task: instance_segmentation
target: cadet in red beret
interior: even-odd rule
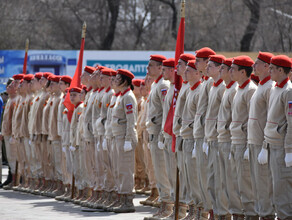
[[[195,139],[194,143],[194,147],[196,150],[196,158],[197,168],[199,171],[199,175],[201,175],[201,178],[199,178],[200,190],[202,201],[201,207],[197,207],[200,211],[204,207],[205,214],[201,211],[201,215],[208,215],[208,211],[213,218],[213,213],[211,199],[207,189],[207,167],[208,161],[205,153],[208,149],[208,145],[205,139],[205,117],[201,116],[206,114],[209,96],[209,92],[214,82],[214,80],[208,77],[206,73],[206,69],[208,61],[210,56],[217,54],[213,50],[207,47],[205,47],[196,51],[196,61],[195,65],[197,69],[203,76],[202,85],[197,105],[197,111],[193,125],[194,129],[193,134]]]
[[[238,183],[234,184],[234,182],[230,182],[229,179],[236,179],[236,172],[231,171],[231,162],[229,159],[231,148],[230,122],[232,121],[231,114],[232,114],[231,103],[233,99],[236,92],[237,86],[237,82],[231,80],[230,72],[230,68],[232,64],[233,58],[226,58],[222,63],[220,70],[220,78],[224,80],[226,86],[225,91],[223,95],[219,109],[217,121],[218,143],[218,169],[220,169],[220,177],[221,185],[222,189],[221,194],[217,194],[220,204],[227,205],[227,209],[225,208],[225,212],[219,213],[222,215],[226,214],[226,209],[228,214],[229,213],[233,215],[242,215],[242,207],[238,189]],[[225,196],[228,195],[228,198]]]
[[[152,122],[147,125],[147,131],[149,134],[149,142],[153,166],[158,190],[161,194],[159,195],[162,203],[161,207],[166,207],[166,209],[161,209],[158,217],[166,217],[172,213],[172,204],[168,204],[171,200],[170,195],[170,184],[167,175],[164,154],[163,135],[162,137],[161,132],[165,126],[162,123],[163,108],[165,97],[170,86],[170,82],[163,79],[162,76],[162,64],[163,60],[166,60],[166,57],[159,55],[151,55],[147,68],[148,74],[154,81],[152,84],[151,89],[148,100],[148,116],[147,121]],[[154,204],[154,200],[158,195],[157,188],[152,188],[151,190],[154,196],[150,197],[149,196],[150,204]]]
[[[67,87],[68,88],[69,88],[71,83],[72,79],[70,76],[64,75],[65,76],[61,76],[59,82],[59,86],[62,93],[64,93]],[[62,115],[60,115],[60,117],[64,116]],[[61,118],[59,119],[61,120]],[[63,111],[62,112],[63,114]]]
[[[243,208],[246,212],[244,214],[246,218],[256,218],[257,214],[255,207],[254,200],[255,202],[255,196],[252,189],[252,185],[250,176],[251,172],[250,169],[249,156],[249,150],[247,147],[247,130],[242,128],[246,128],[248,120],[250,107],[250,101],[253,94],[256,91],[257,87],[250,78],[253,68],[254,61],[248,56],[243,55],[234,58],[231,67],[231,76],[232,80],[237,81],[239,86],[237,91],[233,100],[232,117],[232,121],[230,126],[232,145],[231,160],[235,163],[231,163],[232,169],[237,171],[237,180]]]
[[[225,61],[226,57],[222,55],[217,54],[215,55],[210,55],[206,70],[206,75],[212,78],[214,82],[209,92],[208,96],[209,96],[205,119],[205,139],[208,145],[208,149],[205,152],[208,158],[207,181],[209,195],[211,199],[214,214],[224,218],[229,213],[228,208],[227,197],[224,198],[220,197],[223,193],[223,189],[221,185],[220,167],[218,165],[218,154],[219,150],[218,143],[218,134],[216,125],[220,106],[223,95],[225,91],[225,85],[223,81],[220,77],[220,72],[221,64]]]
[[[259,155],[259,163],[268,165],[271,171],[272,176],[273,196],[273,201],[278,219],[292,219],[292,210],[289,204],[291,203],[291,193],[287,193],[291,188],[290,184],[292,181],[292,152],[291,148],[292,144],[292,140],[291,136],[292,130],[292,84],[289,80],[288,75],[291,70],[291,65],[292,63],[290,58],[284,55],[279,55],[272,57],[269,71],[271,75],[271,79],[277,83],[271,90],[268,107],[267,120],[264,130],[264,136],[265,138],[262,151]]]
[[[268,164],[262,165],[258,163],[258,156],[261,151],[264,139],[264,128],[266,124],[268,107],[270,97],[270,93],[273,83],[270,76],[269,67],[271,59],[274,55],[272,53],[264,52],[259,52],[256,60],[253,66],[255,76],[256,76],[260,79],[257,89],[251,98],[247,131],[248,137],[249,159],[251,167],[251,178],[253,189],[254,194],[255,192],[255,206],[260,208],[257,209],[257,213],[261,218],[265,218],[269,219],[275,217],[275,213],[273,205],[272,190],[272,180],[271,173],[269,169]],[[267,187],[262,188],[263,184]]]
[[[183,197],[183,201],[187,201],[189,206],[189,213],[186,219],[194,219],[196,214],[196,207],[199,207],[201,202],[200,195],[198,190],[199,186],[198,175],[196,163],[196,158],[193,157],[192,150],[194,146],[193,129],[192,125],[194,121],[197,106],[197,102],[201,86],[201,73],[196,69],[195,60],[189,60],[185,72],[185,79],[188,81],[189,87],[187,91],[183,102],[185,103],[180,114],[180,121],[181,126],[179,136],[180,134],[180,142],[177,142],[176,149],[177,152],[181,152],[182,156],[181,160],[184,161],[184,166],[182,170],[182,178],[186,187],[187,196]],[[180,207],[179,216],[185,216],[187,207],[185,204],[181,204]],[[180,166],[179,161],[178,162],[178,166]]]

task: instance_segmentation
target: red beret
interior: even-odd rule
[[[98,65],[97,70],[101,70],[108,67],[103,66],[99,66]]]
[[[101,74],[109,76],[111,76],[112,72],[111,69],[107,68],[103,68],[102,70],[101,68]]]
[[[85,90],[87,93],[88,89],[87,91],[87,86],[86,85],[82,85],[82,90]]]
[[[66,83],[69,83],[70,84],[72,80],[72,78],[70,76],[66,75],[62,76],[61,75],[60,81],[62,81]]]
[[[195,64],[196,60],[189,60],[187,64],[189,66],[195,69],[197,69]]]
[[[175,59],[174,58],[170,58],[163,61],[163,66],[170,67],[174,68],[175,66]]]
[[[214,52],[211,48],[207,47],[203,47],[205,48],[202,48],[196,51],[196,57],[199,58],[207,58],[211,55],[215,55],[216,54],[215,51]]]
[[[164,62],[162,61],[167,59],[165,56],[156,54],[157,55],[150,55],[150,60],[153,60],[159,62]]]
[[[226,65],[230,67],[231,67],[233,59],[234,58],[227,58],[221,63]]]
[[[145,80],[141,80],[141,85],[145,86]]]
[[[23,79],[24,75],[25,74],[17,74],[13,75],[13,77],[14,80],[19,80]]]
[[[44,72],[43,74],[43,78],[44,77],[48,79],[49,76],[54,74],[50,73],[51,72]]]
[[[116,71],[112,69],[112,73],[111,71],[112,76],[116,76],[117,75],[117,71]]]
[[[184,54],[181,54],[179,58],[180,59],[186,62],[188,62],[190,60],[195,60],[196,58],[196,56],[192,54],[186,54],[188,53]]]
[[[259,52],[258,56],[257,58],[264,62],[268,63],[269,65],[271,60],[271,59],[274,55],[274,54],[267,52]]]
[[[70,92],[74,92],[81,93],[82,89],[78,87],[72,87],[74,88],[70,88],[69,92],[72,93]]]
[[[118,69],[117,71],[117,75],[118,74],[124,75],[132,79],[134,78],[134,74],[129,71],[130,70],[122,69]]]
[[[235,64],[241,66],[248,67],[252,67],[254,63],[254,62],[249,56],[243,55],[242,56],[238,56],[233,58],[233,60],[232,64]]]
[[[25,75],[24,75],[23,79],[30,82],[34,77],[34,75],[32,74],[27,74]]]
[[[271,64],[273,64],[281,67],[285,67],[292,68],[292,64],[291,60],[288,56],[284,55],[278,55],[271,58]]]
[[[35,78],[40,79],[42,78],[43,74],[42,72],[38,72],[36,73],[35,74]]]
[[[209,57],[209,61],[211,61],[221,64],[225,61],[226,57],[222,55],[216,54],[218,55],[210,55]]]
[[[53,82],[59,82],[60,81],[60,77],[55,75],[51,75],[53,76],[50,76],[50,80]]]
[[[142,80],[143,79],[133,79],[132,82],[133,85],[139,87],[141,86]]]
[[[96,72],[96,68],[95,68],[91,66],[85,66],[84,71],[85,71],[90,74],[92,74],[95,70]]]

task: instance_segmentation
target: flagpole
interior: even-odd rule
[[[176,50],[175,58],[176,66],[179,58],[181,54],[184,50],[184,36],[185,8],[185,0],[182,0],[181,3],[181,19],[178,34],[180,36],[176,37],[181,40],[180,41],[179,43],[177,39]],[[176,171],[176,184],[175,208],[174,212],[175,211],[174,219],[177,220],[178,220],[179,210],[179,190],[180,186],[179,175],[179,171],[178,166],[177,164]],[[175,77],[175,91],[178,95],[178,93],[181,87],[182,82],[182,78],[176,72]],[[172,137],[173,135],[172,141],[177,141],[173,133]],[[180,47],[180,51],[178,51],[177,47]],[[172,143],[172,146],[175,146],[175,143]],[[177,157],[177,155],[176,153],[176,159],[178,163]],[[173,100],[173,102],[175,101],[177,100]],[[180,29],[183,28],[183,30]],[[177,94],[176,98],[178,96]],[[175,109],[175,104],[174,107]]]
[[[29,47],[29,39],[26,39],[25,48],[25,54],[23,68],[23,74],[26,74],[27,68],[27,55]]]

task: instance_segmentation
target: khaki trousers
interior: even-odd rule
[[[193,204],[197,207],[202,207],[203,205],[202,200],[200,196],[199,187],[198,173],[196,158],[192,158],[192,153],[194,146],[194,139],[183,139],[183,148],[182,146],[183,152],[183,157],[185,168],[184,178],[186,181],[187,191],[189,195],[190,199],[189,198],[188,204]]]
[[[113,173],[114,172],[113,168],[112,159],[110,155],[112,155],[112,140],[110,139],[106,139],[106,145],[102,152],[103,152],[103,164],[105,169],[104,182],[104,187],[105,191],[110,192],[115,190],[115,183]]]
[[[103,140],[102,140],[100,136],[99,136],[94,140],[96,140],[95,153],[95,165],[96,169],[95,184],[96,190],[103,190],[104,186],[104,180],[103,182],[104,174],[104,169],[102,160],[102,145],[101,145]]]
[[[25,165],[26,173],[27,177],[32,177],[31,167],[33,166],[32,161],[32,152],[29,138],[25,137],[24,138],[24,142],[25,156],[26,154],[25,159]]]
[[[200,196],[202,200],[204,210],[207,212],[212,209],[212,205],[210,196],[207,189],[207,175],[208,159],[206,155],[203,151],[203,147],[202,149],[203,143],[203,138],[198,138],[200,139],[195,139],[196,145],[196,158],[198,175]]]
[[[80,162],[80,149],[79,147],[74,151],[70,151],[71,153],[71,160],[73,164],[73,174],[75,178],[75,185],[79,190],[83,190],[81,177]]]
[[[62,163],[62,152],[61,141],[59,140],[56,140],[52,141],[52,147],[54,154],[54,161],[55,179],[58,180],[62,181]]]
[[[144,160],[143,145],[143,139],[139,137],[137,147],[135,149],[135,178],[137,178],[143,181],[145,181],[147,177],[146,172]]]
[[[270,153],[269,158],[272,177],[273,187],[273,199],[276,213],[278,218],[283,219],[292,219],[292,202],[291,204],[292,198],[292,167],[286,167],[285,160],[285,153],[284,146],[280,146],[269,144],[267,145],[270,149]]]
[[[32,163],[31,165],[31,169],[33,177],[34,178],[41,178],[42,176],[41,167],[42,169],[41,161],[42,163],[41,150],[41,143],[42,135],[35,135],[32,141],[31,142],[31,152],[32,160],[31,158]]]
[[[189,191],[187,191],[187,187],[186,185],[188,184],[186,178],[185,163],[183,151],[183,140],[181,136],[177,136],[176,139],[176,144],[175,148],[177,159],[177,166],[179,170],[179,181],[180,179],[179,186],[179,202],[182,203],[187,204],[191,204],[191,200],[189,195],[190,195]],[[188,188],[189,190],[189,187]]]
[[[111,145],[110,156],[110,161],[112,161],[112,173],[114,181],[114,191],[116,191],[117,193],[120,184],[119,183],[119,177],[118,179],[119,173],[119,168],[118,157],[119,159],[118,148],[116,146],[115,142],[115,138],[113,137],[109,140],[111,140]]]
[[[254,204],[255,199],[252,188],[251,181],[250,169],[250,165],[249,161],[244,159],[244,152],[245,152],[247,148],[245,144],[244,145],[236,144],[232,144],[232,148],[236,149],[235,150],[235,154],[234,156],[237,175],[238,184],[240,196],[244,213],[245,215],[250,216],[256,216],[257,214],[255,210],[255,202]]]
[[[134,185],[134,178],[135,150],[135,145],[134,147],[132,142],[132,145],[133,149],[129,151],[125,152],[124,149],[125,137],[121,135],[122,136],[118,136],[114,137],[114,139],[115,145],[118,150],[118,155],[119,169],[118,173],[119,183],[118,193],[121,194],[132,194],[133,189]]]
[[[45,155],[47,163],[44,164],[46,171],[46,172],[48,175],[48,179],[51,180],[56,180],[55,176],[54,175],[55,170],[54,163],[54,154],[52,141],[48,140],[47,141],[47,152],[44,151]]]
[[[83,140],[80,140],[79,151],[80,169],[80,174],[81,188],[83,189],[89,186],[88,184],[87,186],[87,177],[86,162],[85,163],[86,157],[86,151],[85,144]]]
[[[86,179],[87,184],[90,188],[94,188],[95,182],[96,167],[95,164],[95,149],[94,141],[85,141],[85,152],[86,158],[85,162],[86,174],[87,174]]]
[[[65,148],[65,152],[62,152],[63,156],[62,161],[62,169],[64,177],[63,179],[63,183],[66,184],[71,184],[72,182],[72,169],[73,171],[72,164],[73,166],[71,159],[69,146],[62,146]]]
[[[149,134],[149,138],[150,148],[153,166],[159,194],[161,201],[166,202],[172,202],[170,195],[171,186],[167,175],[166,168],[166,164],[164,154],[164,149],[162,149],[158,148],[158,135]]]
[[[262,165],[258,163],[258,156],[262,148],[262,145],[255,145],[249,144],[248,147],[249,147],[250,157],[250,161],[251,179],[253,190],[256,199],[255,201],[255,205],[257,214],[261,217],[269,216],[271,215],[275,215],[275,211],[273,207],[273,190],[272,177],[271,172],[269,168],[269,164]]]
[[[50,151],[49,147],[50,144],[48,140],[47,139],[47,135],[42,135],[41,149],[42,155],[42,168],[44,176],[46,180],[51,180],[51,175],[50,170],[51,170],[49,157]]]
[[[12,174],[15,174],[16,163],[17,155],[17,145],[13,143],[10,143],[10,140],[11,136],[4,136],[4,138],[6,150],[7,157],[8,161],[11,171]]]
[[[153,166],[151,154],[150,150],[149,137],[147,130],[143,131],[143,143],[144,159],[146,172],[149,180],[149,185],[151,189],[156,188],[156,183],[155,174]]]
[[[227,190],[227,185],[233,180],[231,180],[229,175],[231,171],[230,170],[230,165],[226,163],[230,163],[229,159],[230,149],[231,148],[230,143],[218,143],[217,165],[215,168],[215,173],[217,173],[219,178],[216,183],[216,196],[217,196],[216,200],[218,211],[218,215],[225,215],[229,213],[229,198]],[[238,196],[238,201],[240,204],[240,199]]]
[[[170,185],[170,195],[173,203],[175,202],[175,198],[176,180],[176,176],[177,164],[176,157],[174,152],[172,152],[172,137],[170,138],[165,138],[164,145],[165,146],[164,151],[164,155],[166,166],[166,170],[168,178]]]

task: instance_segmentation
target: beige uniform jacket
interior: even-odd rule
[[[187,95],[183,111],[181,115],[181,122],[180,137],[181,135],[183,139],[193,139],[193,133],[194,119],[197,111],[200,92],[202,86],[201,82],[198,82],[188,89],[189,91],[186,93]]]
[[[162,79],[162,74],[159,78],[154,81],[151,87],[151,90],[148,99],[149,100],[148,105],[148,113],[147,120],[146,124],[148,133],[151,134],[157,135],[161,134],[162,126],[163,109],[163,105],[165,98],[165,97],[170,86],[170,82]]]
[[[110,139],[111,138],[113,137],[111,124],[112,122],[112,111],[114,106],[115,106],[117,98],[120,94],[121,93],[116,93],[118,94],[114,94],[111,98],[110,105],[107,112],[107,119],[105,123],[105,134],[106,138]]]
[[[79,103],[75,108],[73,112],[70,127],[70,142],[71,146],[75,147],[78,146],[77,143],[77,134],[78,128],[79,118],[82,113],[83,107],[84,109],[84,105],[83,103]]]
[[[112,113],[112,132],[114,136],[122,135],[125,136],[125,140],[127,141],[131,141],[135,145],[137,145],[138,141],[137,133],[136,129],[137,117],[137,102],[135,97],[133,93],[130,89],[125,90],[127,91],[122,92],[117,101],[117,102],[113,108]]]
[[[93,131],[92,120],[93,119],[92,114],[93,114],[92,112],[95,98],[98,93],[97,90],[90,90],[92,91],[88,92],[89,96],[88,101],[84,103],[84,109],[83,114],[82,112],[84,118],[83,122],[84,140],[87,141],[94,141]]]
[[[207,109],[209,96],[209,92],[214,81],[210,78],[207,79],[202,82],[202,86],[200,92],[197,108],[197,111],[195,117],[194,124],[193,135],[195,139],[200,138],[204,138],[205,134],[204,135],[205,117]]]
[[[62,129],[63,123],[63,114],[65,107],[65,105],[63,103],[65,99],[65,97],[63,93],[62,94],[61,96],[62,98],[59,103],[58,108],[57,122],[57,126],[58,134],[61,138],[62,134],[62,133],[63,127]]]
[[[175,108],[175,111],[173,121],[173,132],[175,136],[179,136],[180,135],[180,131],[182,124],[182,114],[184,110],[185,105],[187,96],[189,91],[190,86],[189,83],[183,83],[178,96]]]
[[[35,124],[35,117],[37,109],[37,104],[38,104],[36,100],[38,100],[41,93],[42,92],[39,92],[35,93],[34,97],[31,102],[30,105],[30,110],[28,116],[28,126],[29,134],[31,135],[35,134],[33,132],[34,126],[35,128],[34,122]]]
[[[97,96],[96,94],[95,98],[92,111],[92,119],[93,133],[94,137],[97,137],[98,135],[98,130],[96,122],[100,116],[101,109],[102,103],[101,101],[103,96],[105,92],[105,90],[104,88],[100,88],[98,91]]]
[[[24,101],[22,104],[23,106],[22,115],[20,127],[20,137],[24,137],[28,138],[29,137],[29,133],[28,124],[29,114],[31,103],[33,99],[33,95],[31,94],[27,94]]]
[[[61,137],[58,134],[58,120],[57,122],[58,114],[58,108],[59,104],[62,99],[63,94],[58,94],[60,95],[54,95],[52,100],[51,101],[50,106],[49,123],[48,130],[49,128],[48,136],[49,134],[48,139],[52,141],[56,140],[60,140]]]
[[[175,86],[174,84],[170,84],[170,86],[166,95],[165,98],[163,105],[163,111],[162,128],[162,133],[165,139],[166,138],[171,138],[172,136],[165,132],[164,131],[165,123],[171,106],[173,98]]]
[[[144,113],[142,111],[142,106],[145,101],[143,97],[141,97],[138,101],[137,99],[138,111],[137,127],[137,130],[138,138],[142,138],[143,128],[141,126],[141,121]]]
[[[147,97],[143,97],[143,102],[141,104],[141,117],[139,123],[140,128],[143,132],[144,131],[147,129],[146,126],[147,117],[148,111],[148,95]]]
[[[258,88],[257,89],[253,95],[250,101],[250,109],[249,113],[247,133],[248,133],[248,144],[261,145],[263,144],[264,138],[264,129],[267,121],[268,103],[269,105],[270,91],[271,89],[274,84],[272,80],[269,79],[267,82],[263,81],[258,84]]]
[[[218,133],[216,127],[217,129],[217,121],[219,109],[225,89],[225,84],[222,79],[217,82],[218,83],[214,83],[210,90],[209,94],[208,105],[206,114],[205,127],[205,139],[208,141],[216,141],[217,139]]]
[[[1,132],[3,136],[11,136],[12,134],[12,124],[13,114],[15,107],[16,103],[16,97],[12,98],[9,98],[6,104],[4,109],[2,125]]]
[[[237,90],[237,82],[232,81],[229,85],[227,85],[220,105],[217,122],[218,142],[231,142],[230,126],[232,119],[232,108],[234,96]]]
[[[15,106],[13,111],[12,122],[12,136],[16,138],[17,136],[18,138],[18,134],[20,132],[18,131],[20,126],[19,127],[19,122],[21,119],[21,114],[18,112],[20,112],[19,103],[21,103],[21,101],[23,97],[19,95],[18,94],[15,100]],[[20,115],[20,117],[18,116]]]
[[[241,86],[239,86],[237,91],[234,97],[233,103],[232,114],[232,121],[230,127],[232,144],[246,144],[247,142],[247,124],[249,113],[250,104],[250,100],[254,92],[256,91],[257,87],[253,82],[249,80],[249,83],[245,85],[245,83]]]
[[[267,143],[278,145],[284,145],[285,151],[287,153],[292,153],[292,83],[289,81],[284,85],[281,82],[280,87],[276,86],[271,88],[270,95],[269,106],[268,111],[266,128],[265,126],[264,130],[264,136]],[[281,88],[282,84],[284,87]]]
[[[49,119],[50,111],[51,107],[50,104],[52,100],[52,95],[49,95],[49,96],[48,100],[45,101],[43,105],[45,107],[43,107],[42,124],[42,134],[44,135],[48,135],[49,131]]]
[[[69,109],[65,108],[62,115],[62,133],[61,131],[62,135],[61,137],[62,141],[62,146],[70,146],[70,123],[68,119],[67,112],[68,114],[68,110]]]
[[[101,106],[100,115],[96,122],[96,126],[98,134],[99,135],[101,136],[105,135],[105,125],[107,118],[107,112],[109,108],[112,95],[113,95],[114,92],[110,87],[106,89],[104,94],[101,100]]]

